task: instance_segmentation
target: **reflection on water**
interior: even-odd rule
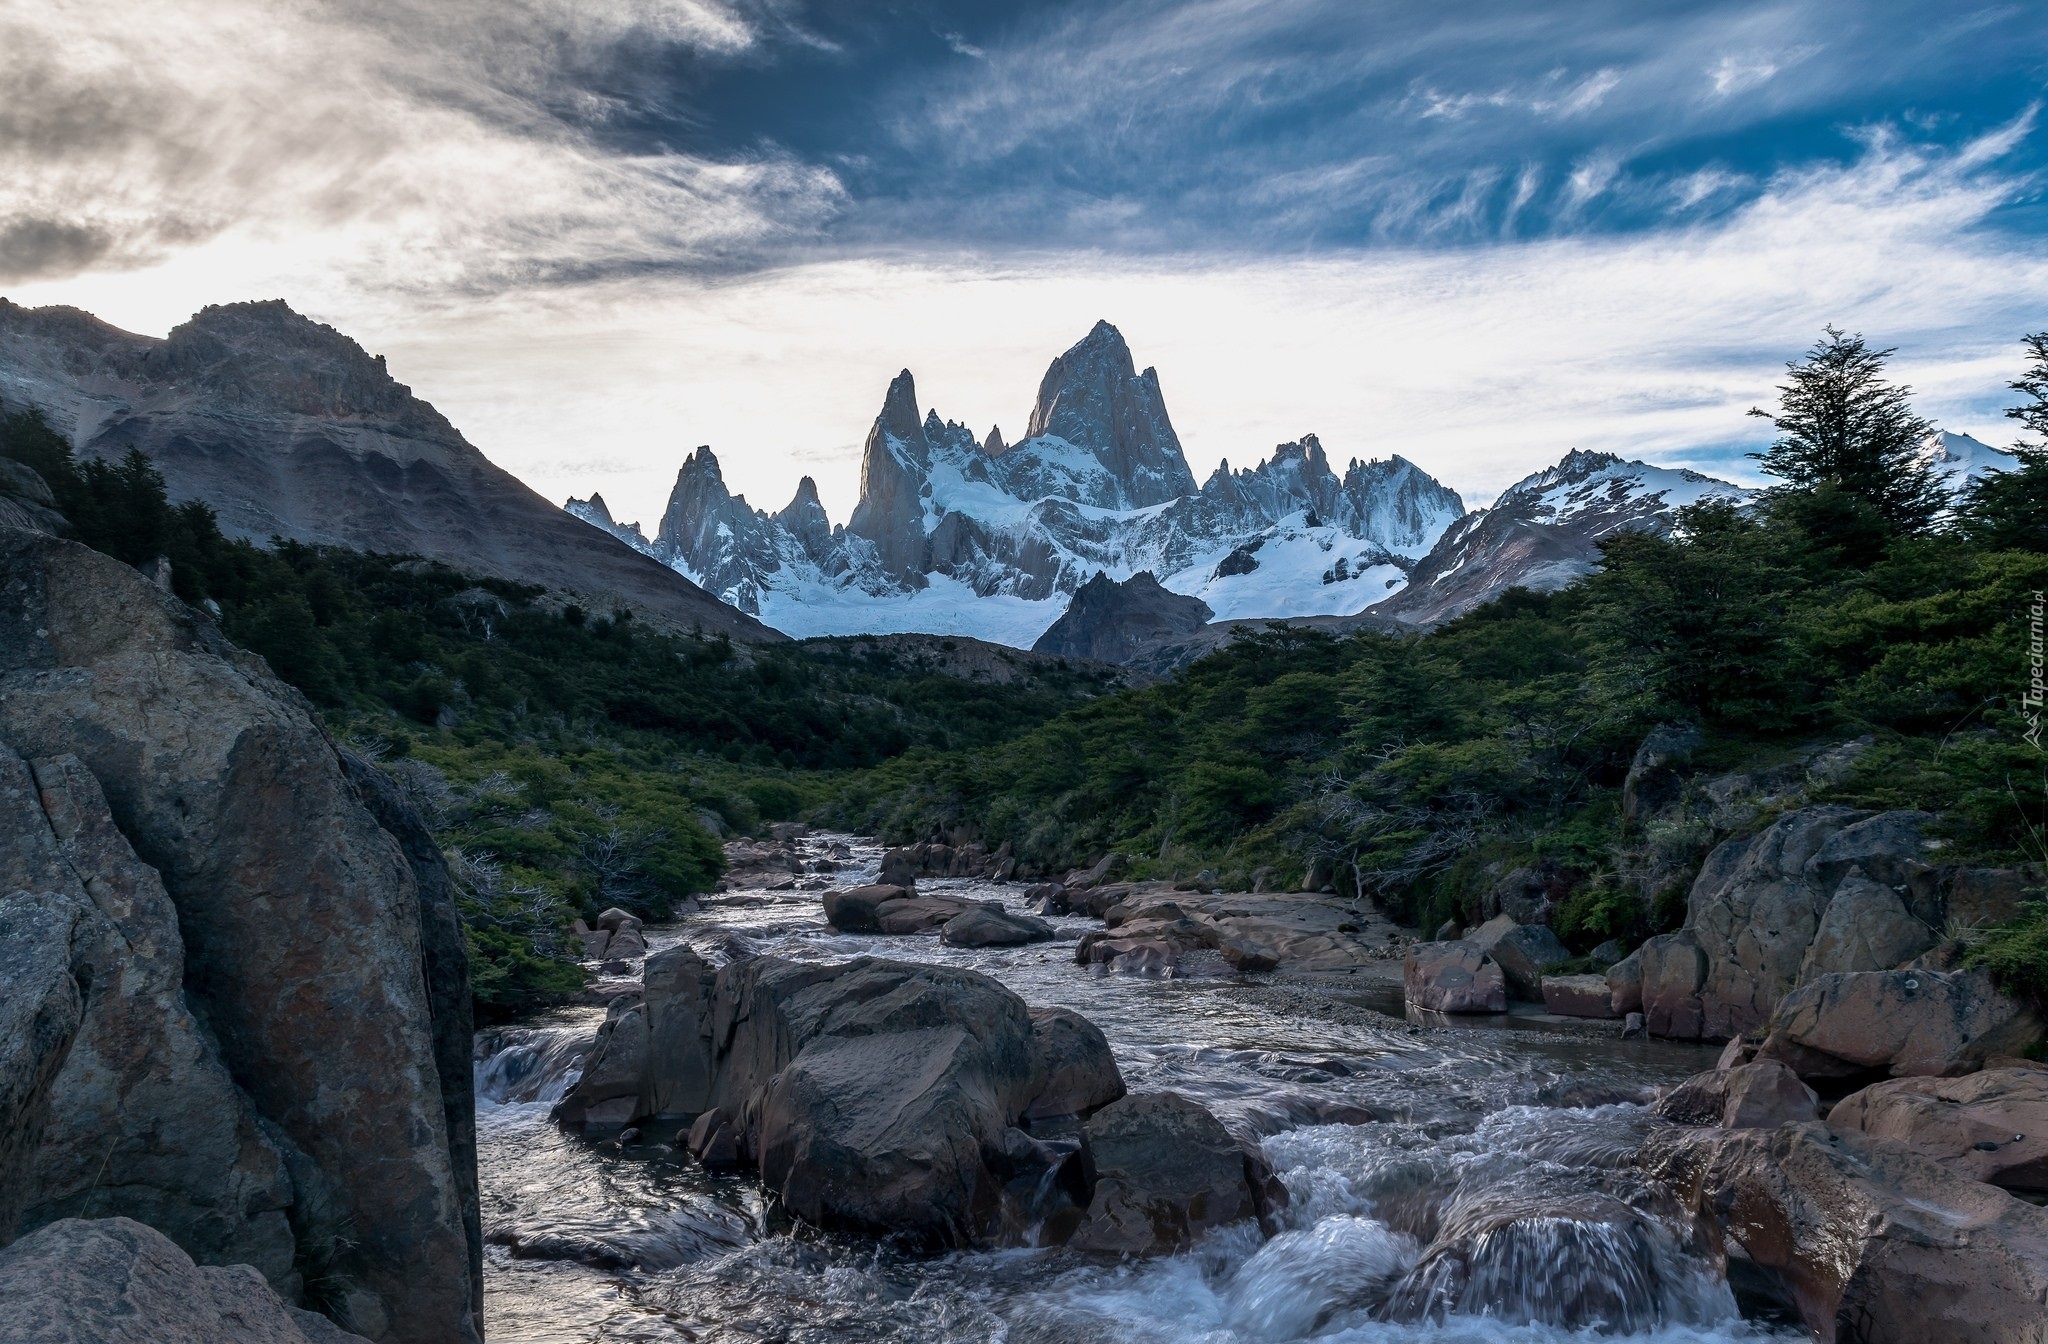
[[[1767,1337],[1741,1320],[1713,1258],[1690,1241],[1690,1224],[1635,1175],[1628,1159],[1651,1123],[1637,1103],[1651,1087],[1711,1065],[1712,1050],[1526,1032],[1421,1028],[1316,995],[1216,979],[1163,981],[1091,974],[1072,963],[1070,939],[1094,922],[1062,920],[1063,941],[1020,949],[950,950],[933,938],[837,935],[820,918],[814,892],[769,903],[718,907],[649,939],[657,947],[685,939],[715,962],[751,952],[816,961],[870,955],[967,965],[1001,979],[1029,1003],[1071,1006],[1104,1029],[1132,1091],[1175,1090],[1201,1101],[1238,1133],[1258,1136],[1292,1198],[1282,1234],[1264,1243],[1250,1224],[1218,1232],[1184,1256],[1117,1266],[1058,1251],[1015,1250],[917,1258],[791,1226],[775,1217],[747,1176],[713,1176],[681,1160],[672,1134],[651,1133],[624,1149],[561,1135],[546,1114],[573,1081],[602,1008],[573,1009],[537,1025],[483,1034],[478,1069],[488,1332],[495,1344],[595,1344],[600,1341],[916,1341],[1000,1344],[1329,1341],[1554,1341],[1600,1335],[1673,1344]],[[1020,889],[964,880],[920,883],[1017,905]],[[871,873],[880,851],[858,843],[848,885]]]

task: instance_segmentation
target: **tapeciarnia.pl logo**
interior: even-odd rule
[[[2048,663],[2048,656],[2044,656],[2044,611],[2048,611],[2048,601],[2041,590],[2035,590],[2030,611],[2030,634],[2028,651],[2029,681],[2022,698],[2022,709],[2028,726],[2023,738],[2038,750],[2043,749],[2042,724],[2044,693],[2048,693],[2048,683],[2044,683],[2044,663]]]

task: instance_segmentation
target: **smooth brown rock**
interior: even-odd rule
[[[1244,1147],[1205,1109],[1173,1092],[1126,1097],[1097,1113],[1083,1129],[1083,1158],[1092,1175],[1093,1192],[1085,1220],[1067,1243],[1072,1249],[1107,1254],[1144,1256],[1172,1253],[1189,1247],[1204,1231],[1260,1214]]]
[[[1874,1084],[1839,1101],[1829,1113],[1828,1125],[1837,1130],[1857,1130],[1874,1138],[1894,1140],[1968,1178],[2014,1189],[2048,1190],[2048,1071],[2032,1068],[1990,1068],[1958,1078],[1901,1078]]]
[[[1450,942],[1416,944],[1408,949],[1404,965],[1404,991],[1407,1003],[1418,1008],[1449,1013],[1496,1013],[1506,1011],[1507,997],[1506,981],[1500,969],[1473,941],[1463,940]]]
[[[642,1096],[645,1109],[635,1120],[696,1114],[708,1108],[713,1085],[711,1035],[715,973],[688,945],[677,945],[647,958],[643,976],[643,999],[648,1019],[647,1074]]]
[[[1651,1134],[1636,1161],[1722,1232],[1730,1250],[1780,1282],[1814,1340],[1851,1344],[2040,1344],[2048,1317],[2048,1211],[2032,1207],[1989,1185],[1964,1180],[1904,1147],[1809,1123],[1747,1130],[1666,1129]]]
[[[1720,1123],[1724,1128],[1766,1128],[1818,1119],[1818,1096],[1788,1067],[1776,1060],[1762,1059],[1730,1068],[1726,1073],[1726,1097]]]
[[[247,1265],[199,1266],[164,1234],[129,1218],[68,1219],[48,1225],[0,1251],[0,1338],[12,1344],[368,1344],[314,1313],[297,1310],[279,1299],[260,1273]]]
[[[1650,1035],[1696,1039],[1702,1034],[1704,1021],[1701,991],[1707,977],[1709,963],[1695,934],[1688,930],[1649,938],[1636,954],[1640,971],[1640,1001]]]
[[[1542,999],[1547,1012],[1558,1015],[1585,1018],[1609,1019],[1621,1016],[1614,1009],[1607,977],[1593,974],[1567,976],[1545,975],[1541,981]]]
[[[1998,992],[1986,972],[1886,971],[1826,975],[1786,996],[1772,1019],[1762,1054],[1784,1060],[1804,1077],[1844,1077],[1879,1068],[1897,1076],[1944,1076],[1970,1072],[1990,1055],[2018,1053],[2041,1038],[2042,1023],[2030,1010]]]
[[[650,1035],[647,1009],[638,995],[614,999],[587,1055],[580,1079],[551,1113],[553,1119],[589,1133],[617,1132],[638,1118],[652,1113],[646,1098],[651,1085]]]
[[[935,932],[968,908],[967,902],[956,898],[934,895],[915,895],[883,902],[877,909],[877,923],[881,933],[895,935]]]
[[[1895,891],[1866,877],[1860,868],[1849,871],[1828,902],[1801,965],[1799,983],[1806,983],[1822,974],[1891,969],[1919,955],[1939,941],[1937,933],[1913,915]]]

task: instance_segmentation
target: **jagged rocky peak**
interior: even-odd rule
[[[595,524],[609,528],[617,525],[601,493],[594,490],[588,500],[579,500],[572,497],[568,502],[567,507]]]
[[[1136,372],[1132,355],[1120,332],[1107,321],[1098,321],[1086,337],[1053,361],[1041,383],[1027,429],[1026,446],[1042,438],[1056,439],[1087,452],[1105,469],[1118,486],[1117,507],[1145,507],[1194,493],[1195,483],[1167,413],[1155,368]]]
[[[373,416],[423,421],[447,429],[447,421],[389,375],[383,356],[372,356],[346,334],[301,315],[280,299],[207,306],[171,331],[162,345],[144,357],[150,374],[201,384],[222,400],[326,418]]]
[[[773,521],[787,531],[814,558],[821,558],[833,542],[833,529],[812,477],[807,475],[802,478],[790,503],[773,516]]]
[[[1008,446],[1005,442],[998,425],[992,425],[982,444],[983,451],[988,457],[998,458],[1008,451]]]
[[[913,376],[906,368],[892,382],[864,446],[859,501],[847,525],[847,532],[871,542],[883,570],[900,582],[921,587],[926,533],[922,495],[932,458],[925,423],[920,420]]]

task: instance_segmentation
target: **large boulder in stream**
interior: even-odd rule
[[[1719,1231],[1731,1261],[1731,1273],[1791,1306],[1814,1339],[1879,1344],[2041,1344],[2048,1330],[2048,1213],[1989,1185],[1965,1179],[1905,1147],[1814,1122],[1766,1129],[1725,1130],[1669,1128],[1652,1133],[1636,1161],[1689,1204],[1702,1223]]]
[[[1257,1147],[1236,1140],[1208,1110],[1178,1094],[1169,1092],[1125,1097],[1095,1114],[1083,1129],[1082,1159],[1093,1191],[1084,1220],[1067,1243],[1073,1249],[1105,1254],[1145,1256],[1183,1251],[1208,1229],[1259,1217],[1269,1233],[1288,1198]]]
[[[907,885],[885,883],[856,888],[824,892],[822,902],[827,922],[838,931],[852,933],[909,934],[935,931],[972,907],[968,901],[945,895],[920,895]]]
[[[1060,1007],[1030,1008],[1038,1084],[1024,1117],[1027,1124],[1068,1116],[1086,1116],[1126,1095],[1126,1088],[1103,1032],[1079,1013]]]
[[[320,1273],[324,1300],[358,1332],[376,1339],[438,1344],[481,1337],[481,1242],[475,1219],[471,1026],[464,945],[445,866],[408,806],[376,788],[368,767],[337,749],[304,699],[192,611],[113,558],[50,537],[0,529],[0,741],[13,784],[0,819],[4,962],[31,962],[35,1002],[23,1021],[0,1021],[1,1187],[17,1217],[0,1241],[82,1208],[150,1220],[201,1263],[242,1257],[293,1300],[306,1272]],[[51,918],[70,927],[68,946],[47,940]]]
[[[1054,928],[1042,920],[986,906],[975,906],[954,917],[941,927],[941,939],[946,945],[964,947],[1013,947],[1054,940]]]

